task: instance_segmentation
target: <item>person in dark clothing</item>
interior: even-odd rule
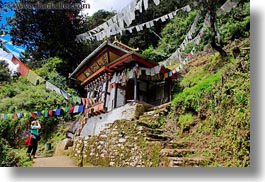
[[[30,132],[31,138],[29,146],[28,144],[27,154],[31,160],[31,157],[35,158],[36,150],[37,152],[38,142],[40,138],[39,135],[39,129],[41,129],[41,125],[40,125],[39,121],[32,121],[31,126],[31,134]]]

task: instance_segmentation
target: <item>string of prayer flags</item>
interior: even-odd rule
[[[122,34],[123,31],[127,31],[131,33],[132,33],[134,29],[138,32],[143,30],[145,28],[143,27],[150,28],[154,26],[154,22],[160,21],[164,22],[171,19],[176,15],[179,10],[190,12],[191,8],[189,4],[181,8],[169,13],[162,16],[141,24],[132,27],[128,27],[132,22],[135,18],[135,11],[138,10],[140,11],[138,12],[142,12],[142,7],[144,7],[145,11],[148,7],[148,0],[141,0],[136,3],[136,1],[132,1],[122,12],[117,14],[110,19],[106,22],[95,28],[84,33],[80,34],[76,36],[76,42],[80,42],[84,40],[95,40],[95,39],[99,41],[102,40],[107,37],[118,34],[118,33]],[[153,0],[155,4],[156,5],[160,4],[160,0]],[[125,28],[125,23],[127,26],[127,28]]]
[[[225,14],[230,12],[231,10],[237,6],[238,2],[238,0],[227,0],[221,7],[217,12],[217,16],[219,16],[223,14],[225,15]]]
[[[61,89],[60,90],[61,95],[63,95],[65,99],[69,100],[67,99],[69,99],[69,95],[70,97],[71,95],[65,91]]]
[[[118,33],[122,34],[122,32],[125,27],[126,23],[127,27],[131,25],[132,21],[135,20],[135,11],[137,10],[141,13],[143,9],[147,10],[148,8],[148,2],[151,0],[133,0],[125,7],[123,9],[110,19],[104,23],[87,32],[80,34],[76,36],[76,41],[81,42],[79,41],[86,40],[92,40],[96,39],[98,40],[102,40],[106,37],[109,37]],[[160,0],[153,0],[156,6],[160,4]]]
[[[163,64],[165,66],[168,64],[172,64],[172,60],[173,61],[179,60],[180,64],[176,69],[177,73],[178,72],[183,68],[182,64],[184,64],[190,60],[191,60],[196,50],[196,48],[194,47],[184,60],[185,61],[182,61],[182,57],[180,53],[180,50],[185,50],[186,45],[191,42],[195,42],[198,46],[199,45],[204,34],[205,29],[210,26],[210,20],[211,18],[209,14],[207,13],[205,17],[204,23],[197,36],[193,39],[192,40],[192,35],[195,31],[198,19],[197,15],[195,19],[195,20],[189,32],[188,32],[186,37],[182,43],[176,51],[167,59],[160,64]],[[217,12],[217,15],[220,16],[221,14],[225,14],[229,12],[238,5],[238,0],[227,0],[221,7]],[[220,39],[220,34],[221,33],[217,32],[218,40]],[[183,9],[189,10],[189,8],[185,8]]]
[[[12,60],[11,60],[15,65],[19,65],[18,69],[16,70],[23,76],[27,76],[28,75],[28,71],[30,70],[28,66],[27,66],[21,61],[13,55]]]
[[[17,58],[13,55],[12,59],[11,61],[16,65],[18,65],[18,69],[17,70],[22,76],[26,76],[28,81],[32,83],[33,85],[37,85],[45,82],[45,79],[44,79],[34,72],[35,71],[30,70],[30,68]],[[65,91],[58,88],[54,85],[47,81],[46,82],[46,89],[48,90],[55,91],[56,93],[64,96],[64,98],[68,100],[68,98],[72,95]]]
[[[40,84],[44,82],[45,82],[45,80],[34,72],[35,71],[30,70],[28,71],[27,80],[33,84],[34,85]]]
[[[60,89],[51,83],[47,81],[46,82],[46,89],[49,90],[54,91],[58,94],[62,94],[61,93]]]
[[[168,63],[172,64],[172,61],[179,60],[180,63],[182,63],[182,59],[180,53],[180,49],[183,50],[185,50],[186,45],[189,43],[192,38],[192,36],[195,32],[198,22],[200,14],[201,13],[198,13],[195,18],[193,23],[185,38],[181,44],[180,45],[178,49],[167,59],[160,64],[163,64],[164,66]]]

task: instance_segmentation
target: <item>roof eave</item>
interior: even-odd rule
[[[113,47],[123,52],[127,53],[129,52],[115,45],[108,42],[109,41],[105,41],[90,54],[82,61],[74,71],[70,74],[68,78],[70,78],[76,74],[86,63],[90,61],[90,59],[96,55],[98,53],[106,46],[108,45]]]

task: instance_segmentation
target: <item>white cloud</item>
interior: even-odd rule
[[[92,14],[99,10],[102,9],[110,11],[115,10],[115,11],[119,11],[131,2],[132,1],[116,0],[85,0],[84,4],[90,4],[90,9],[85,9],[83,12],[89,16],[94,15]]]

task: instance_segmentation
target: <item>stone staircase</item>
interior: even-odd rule
[[[203,166],[207,165],[208,159],[200,156],[199,151],[195,150],[196,149],[191,148],[191,144],[186,142],[177,142],[173,141],[173,138],[167,135],[165,130],[160,122],[160,118],[167,115],[171,107],[171,103],[167,103],[162,105],[150,108],[144,114],[139,117],[137,124],[142,127],[142,134],[144,132],[145,140],[149,142],[160,143],[161,148],[160,155],[160,165],[163,167],[196,167]]]
[[[196,167],[205,166],[209,160],[204,157],[198,156],[198,151],[195,150],[190,148],[177,148],[173,149],[167,148],[165,148],[160,151],[160,152],[161,166],[172,167]]]

